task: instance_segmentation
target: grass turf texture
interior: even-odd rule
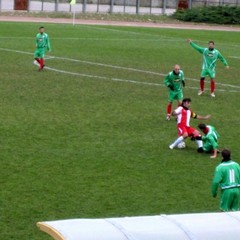
[[[239,161],[240,157],[238,144],[239,112],[239,33],[234,32],[160,29],[155,28],[43,24],[50,36],[53,50],[47,57],[52,56],[56,57],[46,61],[46,65],[59,71],[45,70],[39,73],[32,63],[35,46],[35,36],[41,23],[1,23],[0,49],[1,53],[1,86],[0,90],[1,106],[0,110],[1,132],[1,192],[0,217],[1,239],[51,239],[36,228],[36,221],[78,218],[95,218],[218,211],[218,200],[211,197],[210,188],[213,171],[221,159],[210,160],[209,155],[196,153],[196,144],[188,139],[186,150],[169,150],[168,146],[176,137],[176,124],[174,120],[169,122],[165,120],[165,112],[167,101],[167,89],[162,85],[164,76],[170,71],[175,63],[179,63],[185,72],[186,80],[185,97],[192,97],[192,108],[201,115],[211,114],[212,118],[208,122],[216,127],[221,136],[220,146],[231,148],[233,160]],[[217,85],[216,98],[210,98],[208,92],[201,97],[197,97],[198,82],[201,64],[201,55],[192,49],[185,40],[190,37],[203,46],[207,46],[207,41],[214,39],[216,46],[228,60],[231,67],[228,72],[219,61],[217,69]],[[199,121],[192,119],[192,125],[196,127]],[[205,85],[209,89],[209,81]]]

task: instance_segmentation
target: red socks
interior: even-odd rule
[[[168,103],[167,108],[167,114],[170,115],[171,115],[172,108],[172,104],[170,103]]]
[[[203,93],[204,90],[204,79],[202,77],[200,80],[200,88]]]
[[[213,80],[211,80],[211,92],[212,94],[215,90],[215,81]]]
[[[39,71],[43,69],[45,65],[45,62],[43,58],[35,58],[35,59],[39,64]]]
[[[41,66],[40,59],[39,58],[35,58],[35,59]]]
[[[44,60],[45,59],[41,58],[39,64],[40,62],[40,69],[43,69],[44,65]]]
[[[211,81],[211,86],[210,84],[211,92],[212,93],[214,93],[215,89],[215,82],[212,78]],[[200,88],[203,93],[204,90],[204,78],[200,78]]]

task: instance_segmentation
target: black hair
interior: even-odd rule
[[[45,28],[43,27],[45,26],[41,26],[41,27],[38,28],[40,29]]]
[[[223,149],[221,153],[223,158],[222,161],[223,162],[231,160],[231,151],[227,149]]]
[[[211,40],[211,42],[210,40],[208,44],[213,43],[211,44],[215,45],[214,41]]]
[[[184,102],[191,102],[191,98],[185,98],[181,101]]]
[[[198,126],[199,129],[204,130],[206,128],[206,124],[202,123],[201,122]]]

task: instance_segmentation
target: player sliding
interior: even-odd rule
[[[203,61],[201,74],[200,79],[200,90],[197,95],[202,95],[204,92],[204,81],[207,75],[208,77],[209,75],[211,82],[211,96],[215,98],[215,92],[214,94],[215,88],[215,77],[216,73],[215,72],[216,64],[218,59],[227,67],[225,68],[229,68],[228,64],[226,60],[217,49],[214,48],[214,41],[209,41],[208,46],[208,48],[203,48],[199,46],[190,39],[187,40],[193,48],[203,55]]]
[[[199,152],[203,152],[203,144],[201,135],[199,131],[194,128],[190,126],[190,119],[193,118],[197,119],[206,120],[210,118],[210,115],[202,116],[198,115],[191,110],[190,111],[191,99],[189,98],[184,98],[182,102],[181,106],[180,106],[172,112],[172,115],[177,117],[178,138],[170,145],[169,146],[170,150],[174,148],[185,139],[188,137],[192,137],[196,142],[198,147],[197,151]]]
[[[39,66],[39,71],[43,70],[43,69],[45,65],[44,56],[46,51],[51,51],[50,41],[49,38],[48,34],[44,32],[45,30],[43,26],[42,25],[39,29],[39,33],[36,36],[36,49],[34,53],[34,64],[38,66]]]

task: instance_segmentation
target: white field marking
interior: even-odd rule
[[[240,59],[240,57],[236,56],[229,56],[229,58],[238,59]]]
[[[30,55],[33,55],[33,53],[31,53],[23,51],[8,49],[4,48],[0,48],[0,50],[5,51],[18,53]]]
[[[163,84],[158,83],[144,82],[140,82],[140,81],[124,79],[116,78],[107,77],[95,75],[84,74],[72,72],[61,70],[49,67],[46,66],[45,69],[46,69],[60,73],[65,74],[67,74],[75,76],[80,76],[84,77],[95,78],[104,80],[108,80],[121,82],[125,82],[129,83],[138,84],[154,86],[158,86],[165,87],[165,85]],[[234,92],[232,93],[240,92],[237,90],[228,90],[228,92]],[[200,88],[194,87],[187,87],[187,88],[196,90]],[[222,92],[226,92],[226,90],[222,89],[217,89],[217,90]]]
[[[56,59],[66,60],[67,61],[80,62],[86,64],[99,66],[113,68],[126,70],[138,72],[153,74],[154,75],[165,76],[166,74],[159,73],[150,71],[147,71],[139,69],[125,67],[108,64],[105,64],[101,63],[93,62],[82,60],[75,59],[62,57],[57,57],[55,56]]]
[[[50,60],[51,59],[59,59],[68,61],[79,62],[83,63],[88,64],[106,67],[120,69],[138,72],[153,74],[153,75],[166,76],[166,74],[149,71],[145,71],[140,69],[130,68],[112,65],[99,63],[69,58],[52,56],[51,56],[46,57]],[[105,77],[92,75],[86,74],[76,73],[57,69],[51,68],[46,66],[45,68],[56,72],[73,75],[78,76],[83,76],[93,78],[105,79],[110,79],[114,81],[118,81],[134,83],[149,85],[164,86],[164,84],[155,83],[143,82],[132,80],[113,78]],[[34,55],[33,54],[28,52],[16,50],[1,48],[0,49],[0,50],[5,51],[13,52],[30,55]],[[240,86],[227,84],[219,83],[216,84],[228,87],[236,88],[240,88]],[[199,81],[199,80],[191,78],[187,78],[187,80],[195,81]],[[237,90],[228,90],[228,92],[240,92]],[[193,87],[188,87],[187,88],[193,89],[197,89],[199,88]],[[223,89],[222,89],[218,89],[218,91],[227,91]]]
[[[44,60],[48,59],[46,60],[53,59],[55,58],[55,56],[48,56],[44,58],[46,59]]]
[[[81,25],[88,28],[95,29],[100,30],[98,29],[109,31],[119,32],[123,33],[139,35],[144,36],[142,35],[150,36],[154,36],[158,38],[158,39],[154,40],[160,41],[161,40],[165,41],[165,40],[177,42],[178,41],[182,41],[186,42],[186,39],[184,38],[169,37],[164,35],[159,36],[158,34],[151,33],[147,33],[137,32],[126,30],[128,31],[121,29],[114,29],[109,27],[116,27],[115,25],[106,27],[105,25],[97,25],[99,26],[91,25]],[[218,43],[218,45],[221,45],[231,47],[229,48],[233,47],[235,48],[240,46],[238,45],[234,45],[224,44]],[[198,40],[195,39],[195,41],[201,42],[205,44],[208,44],[204,41]],[[140,40],[145,40],[147,39],[137,39]],[[176,28],[174,29],[178,29],[180,28]],[[207,31],[209,30],[204,29]],[[182,30],[181,27],[180,30]],[[149,39],[146,40],[150,40],[151,39]]]
[[[120,69],[132,71],[138,72],[147,73],[154,75],[162,76],[166,76],[166,74],[160,73],[149,71],[147,71],[139,69],[123,67],[114,65],[105,64],[93,62],[89,62],[89,61],[73,59],[69,58],[61,57],[56,57],[55,55],[55,59],[60,59],[69,61],[85,63],[86,64],[101,66],[106,67]],[[240,88],[240,86],[227,84],[219,83],[216,84],[228,87],[236,88]],[[189,78],[185,78],[188,80],[200,82],[199,81],[198,79]],[[206,80],[205,80],[207,82],[211,82]]]
[[[86,74],[71,72],[57,69],[45,66],[44,69],[46,69],[57,72],[61,73],[66,74],[77,76],[80,76],[92,78],[96,78],[106,80],[110,80],[114,81],[125,82],[139,84],[149,85],[164,86],[164,84],[154,83],[144,82],[140,82],[135,80],[131,80],[115,78],[101,76],[95,75]]]
[[[105,38],[107,39],[101,38],[52,38],[50,39],[64,40],[62,41],[77,40],[95,41],[102,41],[106,42],[106,41],[110,42],[111,41],[117,42],[126,41],[130,42],[132,41],[145,42],[143,41],[151,42],[155,42],[163,44],[165,44],[166,41],[171,42],[177,43],[182,42],[184,41],[180,39],[179,40],[167,38],[162,38],[156,39],[158,38],[153,39],[145,38]],[[177,47],[181,47],[178,45],[174,46]]]
[[[129,34],[138,35],[145,36],[143,35],[149,36],[153,36],[157,38],[158,39],[152,40],[154,39],[138,39],[140,38],[136,39],[139,40],[158,41],[165,41],[165,40],[177,42],[178,41],[186,41],[186,39],[181,38],[171,37],[163,35],[159,36],[158,34],[151,33],[147,33],[137,32],[126,30],[128,31],[121,29],[114,29],[109,27],[116,27],[116,25],[109,26],[107,27],[104,25],[97,25],[99,26],[93,25],[81,25],[81,27],[89,28],[98,30],[102,30],[109,31],[125,33],[129,35]],[[57,38],[50,38],[53,39],[71,39],[76,40],[80,39],[93,40],[105,40],[103,41],[110,40],[132,40],[130,39],[109,39],[89,38],[59,38],[55,37]],[[227,46],[230,48],[235,48],[233,49],[240,47],[239,45],[231,45],[222,43],[218,43],[218,45]],[[13,39],[17,38],[32,39],[32,37],[13,37],[9,36],[11,37],[0,37],[0,39],[2,38],[4,39],[8,38]],[[201,42],[204,44],[206,44],[206,42],[201,40],[193,39],[193,41]],[[176,29],[180,29],[181,31],[181,28],[174,28]],[[127,27],[125,26],[124,26],[122,27]]]
[[[135,35],[148,36],[152,36],[150,37],[154,36],[158,38],[157,40],[159,40],[164,39],[162,40],[170,39],[174,39],[176,40],[177,38],[171,37],[166,37],[165,35],[161,35],[160,38],[158,34],[151,33],[147,33],[131,31],[122,29],[109,28],[115,26],[111,26],[107,27],[103,25],[93,26],[94,25],[89,26],[91,25],[85,25],[85,28],[89,28],[99,30],[97,31],[101,30],[105,30],[107,32],[111,31],[114,32],[118,32],[127,34],[129,37],[129,34]],[[179,38],[180,39],[182,40],[182,38]],[[83,24],[82,26],[84,26]],[[118,40],[117,38],[116,40]],[[140,40],[139,38],[138,40]]]
[[[140,41],[144,41],[159,42],[168,40],[169,41],[173,41],[175,42],[180,41],[182,42],[184,40],[180,39],[176,41],[176,38],[165,37],[161,36],[161,38],[149,39],[151,38],[94,38],[90,37],[92,38],[70,37],[63,37],[65,38],[59,37],[51,37],[51,39],[62,40],[67,40],[65,41],[74,40],[80,40],[105,41]],[[23,39],[23,37],[0,37],[0,39]],[[24,39],[34,39],[29,37],[28,37],[24,37]],[[158,36],[156,35],[152,35],[156,37]]]

